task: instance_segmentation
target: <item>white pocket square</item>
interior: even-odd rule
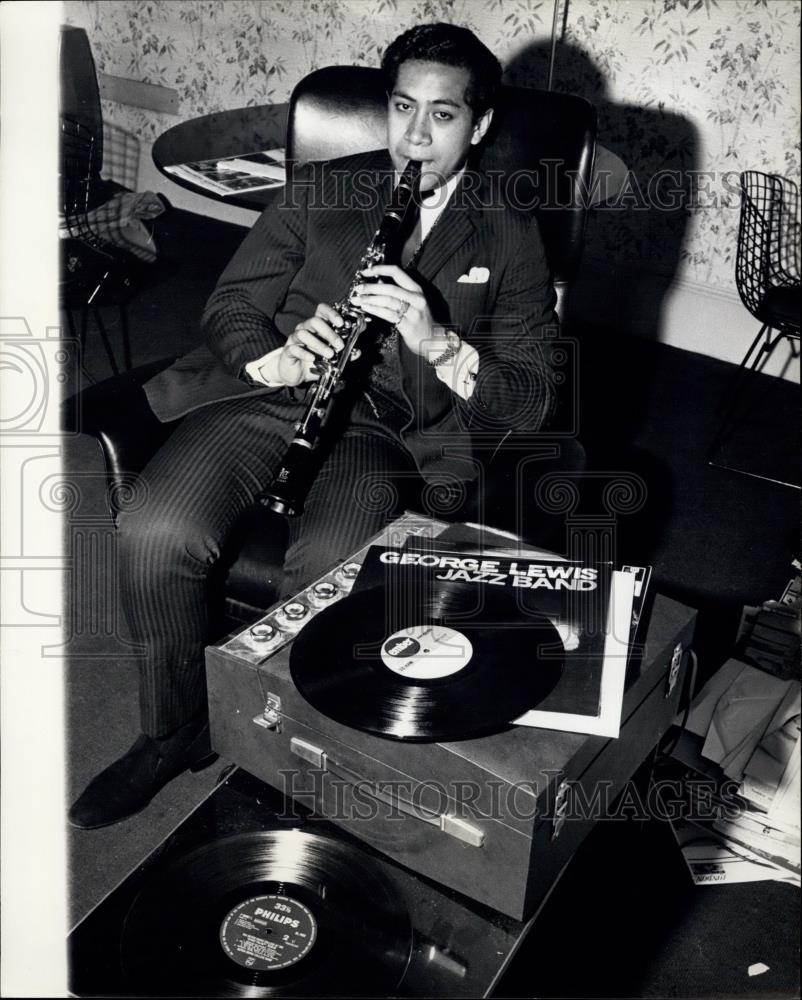
[[[478,284],[487,282],[490,274],[489,269],[485,267],[472,267],[468,273],[462,275],[457,279],[458,283],[474,283]]]

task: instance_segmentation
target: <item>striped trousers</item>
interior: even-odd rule
[[[154,737],[169,735],[206,705],[204,647],[210,640],[210,578],[227,537],[239,516],[268,485],[291,437],[294,414],[268,394],[219,402],[188,415],[144,470],[145,502],[140,508],[120,515],[118,526],[123,607],[135,640],[146,648],[140,667],[140,708],[142,731]],[[380,530],[405,504],[405,488],[414,480],[415,464],[398,439],[378,427],[354,424],[332,443],[312,486],[302,516],[289,519],[285,593],[291,595]]]

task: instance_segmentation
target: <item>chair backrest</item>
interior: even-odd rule
[[[72,239],[80,240],[88,244],[95,250],[108,256],[106,244],[93,232],[87,217],[89,209],[92,186],[97,173],[97,156],[94,137],[84,125],[62,114],[61,123],[60,189],[61,194],[60,223]]]
[[[62,24],[60,34],[59,59],[60,87],[60,111],[62,116],[80,125],[93,140],[93,156],[98,174],[102,166],[103,152],[103,126],[99,88],[94,60],[85,30]]]
[[[768,322],[770,317],[766,311],[766,296],[771,288],[799,284],[799,247],[798,190],[793,182],[779,175],[762,173],[758,171],[745,171],[740,174],[741,192],[741,206],[736,261],[736,287],[745,306],[762,323]]]
[[[536,212],[558,291],[560,312],[566,287],[579,265],[595,153],[596,113],[592,105],[582,98],[552,92],[504,86],[501,93],[490,135],[482,150],[481,167],[486,170],[499,172],[509,196],[518,204],[530,207]],[[287,136],[288,156],[302,161],[327,159],[384,147],[386,143],[386,96],[381,70],[363,67],[336,66],[314,71],[299,82],[291,95]]]

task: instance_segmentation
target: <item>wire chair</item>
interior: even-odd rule
[[[745,381],[750,373],[760,371],[779,343],[787,338],[794,358],[799,356],[800,326],[800,236],[798,187],[791,180],[777,175],[745,170],[741,175],[741,206],[736,259],[736,285],[743,304],[762,325],[743,359],[722,405],[723,415],[708,453],[708,464],[791,486],[800,485],[753,472],[715,459],[735,428],[734,416]]]
[[[100,173],[95,138],[88,128],[70,117],[61,116],[61,169],[59,178],[61,199],[60,227],[63,238],[60,292],[71,335],[84,348],[91,314],[97,327],[113,372],[118,375],[119,370],[99,307],[105,295],[119,308],[125,368],[130,368],[130,353],[125,302],[131,293],[130,256],[112,246],[95,232],[89,219],[89,212],[103,202],[103,198],[96,195]],[[80,327],[76,331],[73,310],[80,310]]]
[[[747,308],[765,327],[783,332],[789,326],[791,336],[799,337],[799,319],[782,308],[784,300],[798,294],[800,280],[799,253],[798,193],[796,185],[788,179],[755,171],[741,173],[742,199],[736,265],[736,283],[740,297]],[[766,330],[761,329],[758,339]]]

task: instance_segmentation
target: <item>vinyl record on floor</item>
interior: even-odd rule
[[[412,933],[408,913],[399,905],[390,883],[377,865],[359,849],[327,837],[298,830],[248,832],[214,840],[157,867],[129,909],[122,932],[121,956],[125,977],[135,995],[266,997],[384,995],[392,993],[403,978],[411,950]]]
[[[522,617],[509,590],[444,581],[414,596],[378,587],[356,592],[314,617],[295,639],[290,656],[291,673],[296,686],[309,703],[325,715],[349,727],[391,739],[424,742],[459,740],[502,731],[516,718],[539,703],[556,685],[563,669],[563,647],[556,629],[545,617],[531,611]]]

